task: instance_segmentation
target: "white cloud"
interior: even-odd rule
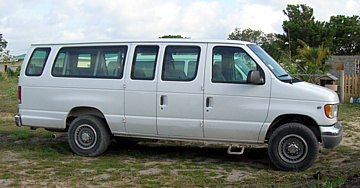
[[[156,38],[168,34],[175,34],[195,38],[203,38],[226,39],[235,27],[256,29],[269,33],[273,32],[282,33],[281,23],[288,18],[281,11],[286,8],[286,4],[306,4],[314,9],[315,18],[319,20],[328,21],[332,15],[344,14],[348,16],[359,15],[360,3],[354,0],[344,2],[333,0],[271,0],[267,1],[259,0],[154,0],[101,0],[80,0],[76,1],[70,0],[10,0],[0,0],[0,31],[8,42],[8,49],[16,51],[28,48],[31,43],[45,42],[83,40],[89,41],[107,39],[120,40],[124,38]]]
[[[82,40],[84,39],[84,34],[82,30],[81,29],[77,29],[79,30],[71,31],[67,30],[63,31],[63,38],[60,40],[67,41]]]
[[[355,2],[354,0],[349,0],[351,1],[347,1],[345,7],[345,11],[346,11],[348,15],[359,15],[360,13],[360,3],[359,1]]]
[[[278,33],[282,32],[281,27],[282,21],[286,19],[283,13],[279,11],[274,11],[272,7],[267,5],[255,4],[248,4],[243,5],[242,7],[228,17],[230,21],[229,25],[231,24],[242,29],[250,28],[256,30],[261,30],[266,33],[274,33],[274,32]],[[277,23],[277,27],[274,27],[274,23]]]

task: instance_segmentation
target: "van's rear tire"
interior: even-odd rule
[[[317,139],[315,135],[309,128],[302,124],[298,123],[287,123],[276,129],[272,134],[269,140],[268,145],[268,153],[271,161],[278,169],[288,171],[301,171],[305,170],[311,166],[316,160],[318,155],[319,145]]]
[[[68,134],[68,140],[70,147],[74,153],[83,156],[97,156],[105,152],[108,147],[110,143],[110,134],[107,128],[106,122],[102,119],[96,116],[88,115],[83,115],[85,116],[80,116],[73,120],[69,127]]]

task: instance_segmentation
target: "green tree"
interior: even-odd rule
[[[285,54],[281,49],[278,43],[278,34],[274,33],[265,34],[263,31],[259,30],[254,30],[250,28],[249,28],[242,30],[241,29],[236,27],[234,32],[233,32],[229,35],[228,40],[237,40],[246,41],[258,44],[259,45],[270,55],[276,60],[282,59]]]
[[[262,48],[272,57],[277,61],[279,62],[281,61],[285,61],[282,59],[288,59],[290,62],[290,55],[287,49],[284,50],[280,47],[279,42],[280,41],[275,41],[271,43],[270,42],[266,42],[262,44],[261,43],[261,48]]]
[[[325,65],[325,61],[329,58],[331,57],[329,53],[329,48],[325,48],[323,44],[315,48],[308,46],[304,41],[300,40],[297,41],[302,45],[302,47],[297,49],[297,50],[299,54],[295,63],[298,67],[301,74],[323,74],[329,71],[332,68],[328,65]],[[311,76],[304,76],[303,79],[310,82],[315,83],[315,78]]]
[[[183,37],[180,35],[165,35],[161,37],[158,38],[191,38],[189,37]]]
[[[283,10],[284,14],[288,16],[288,20],[284,21],[282,26],[285,34],[279,35],[279,39],[282,41],[280,46],[283,50],[287,49],[290,50],[292,56],[298,55],[297,48],[301,46],[301,43],[296,39],[300,39],[310,46],[315,47],[324,44],[325,47],[330,47],[332,44],[332,37],[334,32],[332,28],[326,27],[326,22],[315,21],[315,17],[313,15],[313,9],[305,4],[299,5],[287,5],[286,10]]]
[[[1,32],[0,34],[0,52],[4,52],[2,51],[6,48],[7,44],[7,41],[3,38],[3,34]]]
[[[246,41],[258,44],[260,45],[267,42],[270,43],[271,43],[277,40],[277,36],[275,33],[265,34],[263,31],[259,30],[254,30],[250,28],[249,28],[242,30],[241,29],[236,27],[234,32],[233,32],[229,35],[228,40],[237,40]]]
[[[233,32],[229,35],[228,40],[237,40],[246,41],[258,44],[261,43],[262,43],[266,40],[265,33],[260,30],[253,30],[249,28],[242,30],[241,29],[236,27],[234,32]]]
[[[334,54],[343,55],[353,55],[360,54],[360,18],[357,14],[351,17],[347,17],[343,15],[336,15],[338,16],[333,16],[330,18],[330,22],[326,25],[334,31],[333,38],[333,47],[332,45],[331,50]]]
[[[16,61],[16,57],[12,55],[11,56],[9,50],[5,50],[7,46],[7,41],[3,38],[3,34],[0,33],[0,62],[7,63],[14,63]]]

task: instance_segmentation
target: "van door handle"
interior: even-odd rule
[[[214,107],[213,106],[213,97],[207,97],[206,100],[206,108]]]
[[[161,95],[160,100],[160,106],[166,106],[167,104],[167,96],[165,95]]]

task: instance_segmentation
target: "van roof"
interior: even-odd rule
[[[125,40],[121,40],[95,41],[84,41],[64,42],[43,43],[37,43],[31,44],[31,46],[35,46],[54,45],[64,45],[89,44],[105,44],[126,43],[212,43],[233,44],[243,44],[241,45],[250,44],[255,44],[249,42],[237,40],[213,40],[215,39],[209,40],[204,40],[206,39],[200,40],[192,39],[174,38],[170,38],[166,39],[162,38],[163,39],[151,40],[147,40],[149,39],[143,40],[131,40],[127,39]]]

